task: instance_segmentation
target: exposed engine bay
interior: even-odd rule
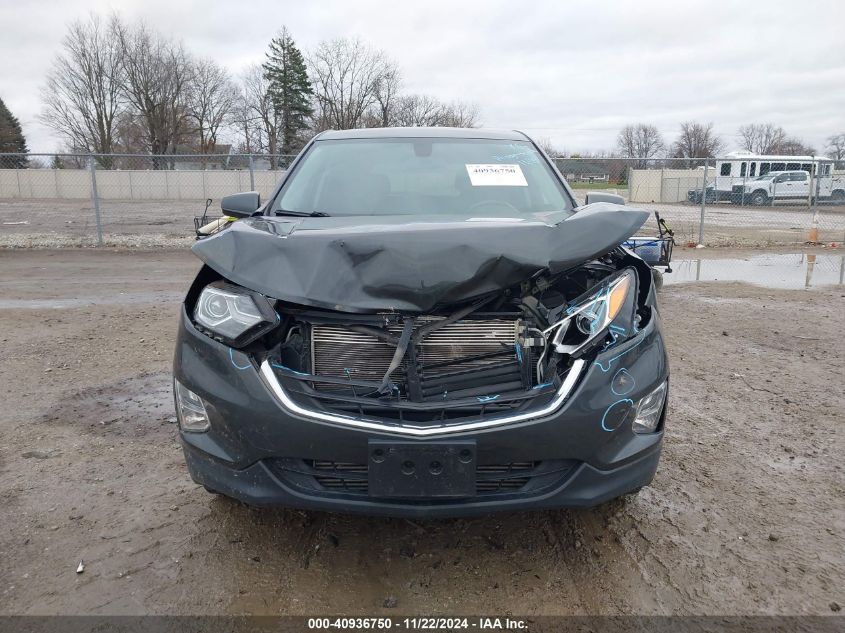
[[[538,396],[556,391],[575,359],[614,344],[618,338],[633,335],[651,315],[643,300],[652,280],[648,267],[619,247],[572,270],[555,275],[539,274],[516,287],[486,295],[461,305],[445,307],[430,314],[412,315],[390,312],[352,314],[305,307],[278,301],[275,307],[283,321],[272,337],[279,342],[269,347],[266,356],[290,392],[319,402],[331,410],[412,420],[430,420],[433,413],[444,419],[519,408]]]

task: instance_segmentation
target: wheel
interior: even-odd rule
[[[763,191],[755,191],[751,196],[750,201],[752,205],[757,206],[763,206],[767,204],[768,200],[767,194]]]
[[[204,489],[209,493],[215,495],[220,495],[221,493],[209,487],[204,485]]]
[[[834,190],[831,195],[831,199],[835,202],[840,203],[845,202],[845,190]]]
[[[656,290],[660,290],[663,286],[663,273],[655,268],[652,268],[652,274]]]

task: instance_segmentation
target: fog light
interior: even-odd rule
[[[178,416],[181,429],[187,432],[206,432],[210,427],[210,423],[202,399],[195,393],[174,379],[174,390],[176,398]]]
[[[653,391],[641,399],[637,407],[637,414],[632,426],[634,432],[639,433],[649,433],[654,432],[658,424],[665,400],[667,391],[667,381],[665,381]]]

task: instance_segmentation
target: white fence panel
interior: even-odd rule
[[[226,195],[251,189],[250,171],[244,170],[96,170],[98,196],[104,200],[204,200],[208,198],[219,199]],[[91,197],[91,172],[86,169],[0,169],[0,198],[84,199]],[[281,170],[253,172],[255,187],[264,200],[269,196],[285,172]]]
[[[60,170],[52,170],[53,180],[55,188],[55,195],[46,197],[64,198],[73,199],[83,199],[91,197],[91,181],[90,172],[86,170],[79,170],[64,169]]]
[[[700,190],[704,177],[704,169],[642,169],[644,170],[630,170],[630,201],[644,203],[673,203],[687,200],[687,195],[690,190]],[[709,176],[715,176],[714,170],[710,169]]]

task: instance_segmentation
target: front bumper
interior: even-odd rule
[[[536,494],[504,495],[489,498],[479,497],[448,501],[408,502],[381,501],[360,495],[342,494],[309,494],[285,483],[262,460],[240,471],[231,467],[194,448],[187,442],[183,443],[187,466],[193,480],[218,492],[255,506],[280,506],[345,513],[424,518],[441,518],[484,514],[496,511],[510,511],[544,509],[567,507],[590,507],[633,491],[650,483],[657,469],[662,443],[658,441],[640,455],[615,469],[604,471],[583,463],[562,483]]]
[[[460,516],[494,511],[595,505],[649,484],[656,470],[662,445],[663,419],[654,434],[634,434],[629,421],[610,431],[602,423],[606,412],[622,397],[612,389],[613,376],[623,368],[636,386],[623,397],[636,402],[668,377],[668,365],[657,313],[635,337],[599,354],[584,370],[561,407],[547,415],[500,426],[445,433],[425,440],[474,440],[478,466],[520,463],[560,465],[545,474],[539,471],[522,488],[480,492],[473,496],[456,499],[389,500],[370,497],[365,490],[323,489],[314,478],[278,464],[312,464],[317,461],[367,465],[369,440],[396,440],[398,436],[385,430],[354,427],[312,419],[284,407],[247,356],[198,333],[183,309],[174,364],[174,377],[204,399],[212,427],[205,433],[180,432],[190,475],[197,483],[253,505],[286,506],[343,512],[422,517]],[[412,443],[415,438],[404,436],[401,440]]]

